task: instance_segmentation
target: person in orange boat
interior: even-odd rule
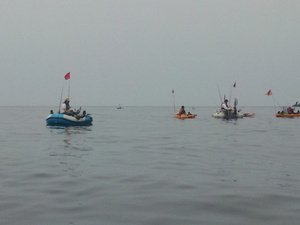
[[[185,107],[183,105],[179,111],[178,111],[177,115],[186,115]]]
[[[288,107],[287,110],[288,114],[294,114],[295,113],[292,107]]]

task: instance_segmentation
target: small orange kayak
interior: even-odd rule
[[[196,114],[183,114],[179,115],[175,115],[176,118],[183,119],[189,119],[194,118],[198,115]]]
[[[244,113],[244,115],[243,113],[244,117],[254,117],[255,115],[255,113]]]
[[[278,113],[277,112],[276,117],[286,117],[290,118],[295,117],[300,117],[300,113],[294,113],[290,114],[284,113]]]

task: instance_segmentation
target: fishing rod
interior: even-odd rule
[[[65,80],[69,80],[68,91],[68,98],[70,98],[70,72],[68,72],[64,77]],[[60,109],[62,102],[62,97],[63,93],[64,85],[63,85],[60,98],[60,101],[58,113],[60,113]]]
[[[282,110],[284,110],[284,107],[280,105],[278,101],[275,99],[273,95],[272,94],[272,98],[274,103],[275,112],[276,114],[276,110],[275,101],[277,103],[278,107]]]
[[[222,104],[223,101],[221,95],[220,90],[218,84],[217,85],[218,91],[221,104]]]
[[[274,97],[273,93],[272,93],[271,89],[265,94],[269,96],[272,95],[273,104],[274,106],[274,111],[276,115],[276,107],[275,103],[277,103],[278,107],[282,110],[284,109]]]
[[[68,98],[70,98],[70,80],[72,79],[67,79],[69,80],[68,89]]]

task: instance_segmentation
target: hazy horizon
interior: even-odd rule
[[[52,106],[58,104],[63,89],[62,99],[67,97],[69,81],[63,79],[66,73],[71,72],[70,87],[71,105],[116,106],[120,104],[124,106],[173,106],[172,88],[175,90],[176,105],[205,106],[218,106],[224,95],[230,99],[238,98],[240,106],[274,106],[274,102],[283,105],[291,105],[300,100],[297,88],[300,81],[300,57],[299,40],[300,2],[295,0],[280,1],[244,0],[184,0],[89,0],[85,1],[73,0],[15,1],[3,0],[0,8],[1,46],[1,59],[0,106],[38,105]],[[271,97],[264,95],[270,89],[274,92]],[[232,87],[236,81],[236,88]]]

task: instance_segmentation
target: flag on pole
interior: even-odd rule
[[[272,94],[272,92],[270,88],[269,91],[264,95],[271,96]]]
[[[64,76],[65,80],[71,79],[70,78],[70,72],[69,72]]]
[[[233,86],[235,89],[236,87],[236,81]]]

